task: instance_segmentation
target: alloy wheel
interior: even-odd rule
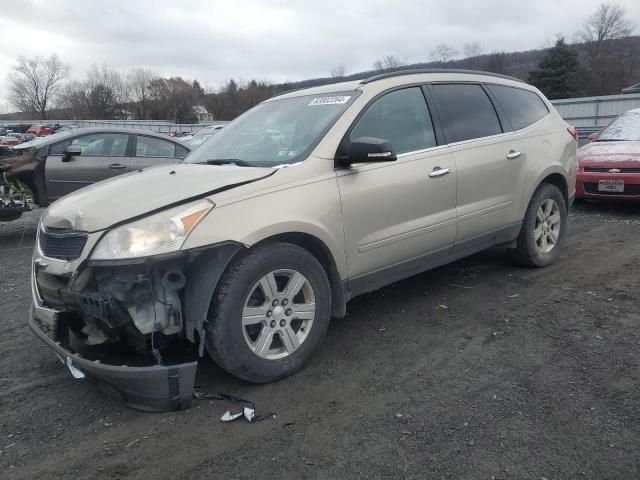
[[[264,276],[254,285],[244,303],[242,315],[242,327],[245,341],[253,353],[264,359],[273,360],[284,358],[296,351],[307,338],[312,327],[316,312],[315,296],[312,286],[305,276],[293,269],[283,269],[270,272]]]

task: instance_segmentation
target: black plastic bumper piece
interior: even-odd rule
[[[197,366],[197,361],[174,365],[164,366],[160,365],[139,367],[110,365],[86,359],[67,349],[59,342],[54,341],[43,328],[41,320],[37,318],[37,312],[32,309],[29,321],[29,326],[40,339],[54,351],[63,364],[70,366],[78,370],[87,377],[97,382],[101,388],[111,395],[120,400],[127,406],[134,409],[150,412],[163,412],[187,409],[191,407]],[[46,324],[48,319],[42,319]]]

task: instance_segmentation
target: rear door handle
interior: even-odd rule
[[[429,173],[429,177],[432,178],[440,177],[446,175],[450,173],[450,168],[444,168],[444,169],[440,167],[434,167],[434,169]]]
[[[112,163],[114,164],[110,164],[108,168],[116,170],[123,169],[127,168],[127,166],[123,164],[119,163]]]
[[[521,156],[522,154],[522,152],[513,150],[511,150],[507,153],[506,157],[507,159],[512,160],[517,158]]]

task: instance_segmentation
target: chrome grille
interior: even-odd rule
[[[42,227],[39,233],[39,246],[42,253],[45,257],[61,260],[74,260],[80,257],[88,238],[88,233],[71,230],[46,228]]]

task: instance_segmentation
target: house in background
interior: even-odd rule
[[[196,105],[193,109],[194,113],[197,115],[198,121],[198,122],[202,123],[203,122],[210,122],[214,120],[214,115],[208,112],[208,110],[202,105]]]

